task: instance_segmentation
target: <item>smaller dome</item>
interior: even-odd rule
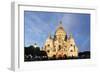
[[[46,40],[45,44],[52,43],[53,41],[53,40],[50,34],[49,34],[47,39]]]

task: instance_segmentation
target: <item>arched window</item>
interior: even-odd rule
[[[48,47],[50,47],[50,44],[48,44]]]
[[[61,50],[61,45],[59,45],[59,49],[57,50]]]
[[[48,54],[50,51],[51,50],[47,50]]]
[[[71,45],[72,47],[72,44]]]
[[[73,50],[70,50],[70,52],[73,52]]]

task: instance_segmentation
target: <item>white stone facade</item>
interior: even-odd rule
[[[55,33],[54,38],[53,38],[49,35],[45,42],[44,46],[43,50],[44,49],[45,52],[46,50],[48,57],[55,57],[57,58],[62,57],[60,58],[67,57],[78,57],[78,49],[76,45],[73,37],[72,36],[71,34],[68,38],[67,34],[64,29],[61,22],[60,23],[60,24],[57,29]]]

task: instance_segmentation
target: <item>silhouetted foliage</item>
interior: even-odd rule
[[[90,58],[90,51],[86,51],[82,52],[79,52],[79,58],[82,59]]]
[[[65,54],[63,58],[62,57],[56,58],[56,55],[55,55],[52,57],[48,58],[47,53],[45,51],[41,51],[40,48],[41,47],[28,46],[30,47],[24,47],[24,60],[27,61],[37,61],[50,60],[59,60],[72,59],[89,59],[90,57],[90,51],[79,52],[78,57],[67,57]]]
[[[39,60],[43,60],[48,58],[47,55],[48,54],[44,51],[40,51],[40,48],[39,47],[29,46],[30,47],[25,47],[24,50],[24,57],[25,61],[32,61]]]
[[[34,49],[34,47],[32,46],[28,46],[30,47],[25,47],[24,54],[26,55],[30,55],[31,54],[32,56]]]

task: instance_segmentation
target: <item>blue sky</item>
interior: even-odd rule
[[[47,40],[48,34],[51,34],[53,38],[53,36],[54,34],[58,25],[59,25],[59,22],[62,21],[62,24],[68,36],[69,36],[70,32],[72,34],[76,44],[79,49],[79,51],[89,51],[90,49],[90,14],[76,13],[69,13],[53,12],[41,12],[37,11],[39,12],[33,11],[24,11],[24,35],[25,33],[24,41],[24,45],[27,46],[33,45],[35,43],[39,44],[37,45],[41,47],[44,45],[46,38]]]

